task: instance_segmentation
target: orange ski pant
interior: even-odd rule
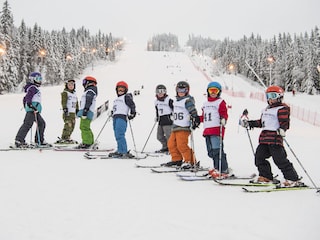
[[[194,164],[195,160],[194,159],[194,154],[192,150],[188,145],[188,138],[191,132],[187,131],[172,131],[170,137],[168,141],[168,146],[172,161],[178,161],[182,160],[187,163]]]

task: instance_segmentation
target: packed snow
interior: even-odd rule
[[[143,160],[103,159],[86,160],[81,152],[59,152],[51,150],[30,150],[26,151],[0,151],[0,239],[7,240],[89,240],[110,239],[114,240],[187,239],[239,239],[254,240],[299,239],[318,240],[320,236],[319,223],[320,210],[319,195],[315,189],[308,190],[266,193],[244,193],[240,187],[221,186],[211,181],[190,182],[182,181],[173,173],[161,174],[152,173],[149,168],[135,168],[136,162],[152,165],[170,161],[170,156],[150,157]],[[105,62],[94,63],[77,81],[77,91],[79,99],[82,93],[81,79],[88,74],[97,78],[99,94],[97,100],[98,105],[109,99],[111,103],[115,97],[115,84],[119,81],[126,81],[129,85],[129,92],[140,90],[140,95],[134,96],[138,114],[128,127],[126,136],[130,150],[138,150],[153,151],[161,148],[160,143],[156,140],[155,113],[154,105],[156,85],[161,83],[167,86],[169,96],[175,97],[175,85],[178,81],[185,80],[189,82],[191,87],[190,94],[195,97],[198,114],[206,97],[206,87],[209,79],[220,82],[227,91],[222,92],[222,96],[229,106],[229,117],[224,143],[229,165],[237,175],[249,175],[256,172],[249,137],[256,149],[260,129],[254,129],[247,134],[246,130],[238,125],[239,116],[247,107],[250,119],[258,119],[262,108],[266,107],[266,102],[249,98],[251,92],[263,93],[263,89],[238,75],[210,75],[210,65],[204,74],[199,58],[189,56],[184,53],[170,52],[146,52],[142,47],[129,42],[115,63]],[[286,138],[296,156],[286,147],[289,158],[306,184],[312,186],[309,176],[320,187],[320,161],[316,156],[319,145],[319,127],[291,117],[291,126]],[[0,95],[0,107],[2,114],[0,148],[6,148],[12,143],[25,115],[22,105],[23,93]],[[43,111],[42,115],[47,123],[45,137],[47,142],[54,143],[61,134],[63,125],[59,94],[63,90],[62,86],[42,87]],[[202,166],[212,167],[212,161],[207,157],[205,143],[201,127],[193,132],[195,156]],[[306,96],[300,93],[293,97],[291,93],[286,93],[285,100],[303,108],[311,108],[319,114],[319,96]],[[100,148],[116,148],[111,122],[107,122],[98,140]],[[91,123],[96,138],[107,118],[107,112]],[[81,141],[78,119],[76,128],[72,136],[76,140]],[[279,174],[278,179],[283,180],[281,172],[272,163],[274,175]],[[245,92],[244,97],[239,97],[230,93],[230,88],[235,92]],[[28,133],[26,141],[30,142],[34,137]]]

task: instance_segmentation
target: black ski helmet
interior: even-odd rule
[[[189,83],[185,81],[179,81],[176,86],[176,91],[178,94],[178,89],[186,89],[185,91],[186,95],[189,93],[190,89]]]
[[[156,94],[161,93],[166,94],[167,92],[167,90],[165,86],[166,85],[160,84],[156,86],[156,92],[155,90]]]

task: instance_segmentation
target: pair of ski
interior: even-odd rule
[[[160,164],[158,165],[146,165],[137,163],[134,165],[138,168],[146,168],[151,169],[152,172],[157,173],[170,173],[187,172],[196,172],[207,171],[210,169],[208,168],[201,167],[186,169],[182,169],[178,167],[174,166],[170,167],[164,166]]]
[[[4,148],[0,149],[0,151],[14,151],[17,150],[15,151],[23,150],[21,151],[30,150],[49,150],[53,149],[53,146],[46,145],[40,146],[42,145],[30,145],[26,147],[17,147],[13,144],[8,147],[10,148]]]
[[[207,172],[205,173],[201,173],[195,172],[197,173],[177,173],[177,175],[181,180],[188,181],[200,181],[213,180],[212,176]],[[238,176],[233,174],[225,178],[219,179],[221,180],[220,181],[226,180],[248,180],[252,179],[257,175],[253,174],[249,176]],[[219,181],[219,180],[217,179],[214,180],[218,181]],[[223,183],[222,181],[221,183]]]
[[[217,179],[213,179],[214,181],[220,185],[229,186],[237,186],[242,187],[243,191],[249,193],[269,192],[288,191],[296,190],[300,190],[313,189],[310,187],[306,186],[292,187],[288,187],[280,186],[279,184],[271,183],[266,183],[246,182],[239,182],[231,181],[233,182],[228,181],[228,178],[224,179],[220,179],[222,180]],[[254,187],[252,188],[247,188],[249,187]]]
[[[72,152],[70,151],[79,152],[95,152],[93,153],[102,152],[109,152],[114,150],[111,148],[106,148],[102,149],[98,148],[89,148],[91,149],[85,148],[78,148],[75,146],[55,146],[53,149],[56,151],[62,151],[66,152],[68,151]]]
[[[307,186],[293,187],[283,187],[279,185],[277,185],[273,183],[256,183],[248,181],[244,182],[238,182],[241,180],[248,180],[252,179],[257,175],[253,174],[252,175],[247,177],[239,176],[232,175],[228,177],[223,179],[213,178],[208,174],[196,175],[187,175],[179,173],[177,173],[177,176],[181,178],[180,179],[188,181],[193,181],[212,180],[218,184],[220,185],[227,186],[241,186],[244,191],[245,192],[249,193],[268,192],[287,191],[313,189]],[[247,188],[249,187],[255,187],[253,188]],[[262,188],[257,188],[257,187],[261,187]]]
[[[138,160],[147,158],[147,155],[141,156],[135,156],[130,158],[125,156],[118,156],[120,157],[113,156],[109,156],[108,152],[114,151],[114,149],[108,149],[103,151],[105,152],[103,153],[95,153],[91,151],[88,151],[84,153],[84,156],[85,158],[90,160],[95,159],[127,159]]]
[[[136,154],[148,155],[146,156],[151,157],[162,157],[166,155],[170,155],[168,153],[157,151],[135,151]]]

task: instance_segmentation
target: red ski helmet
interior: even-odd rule
[[[124,88],[125,89],[125,93],[127,93],[128,89],[128,84],[124,81],[119,81],[116,85],[116,91],[118,91],[118,88]]]
[[[282,101],[282,99],[284,96],[284,91],[281,87],[274,85],[269,86],[266,90],[266,98],[267,100],[272,99],[278,99],[278,101]]]

